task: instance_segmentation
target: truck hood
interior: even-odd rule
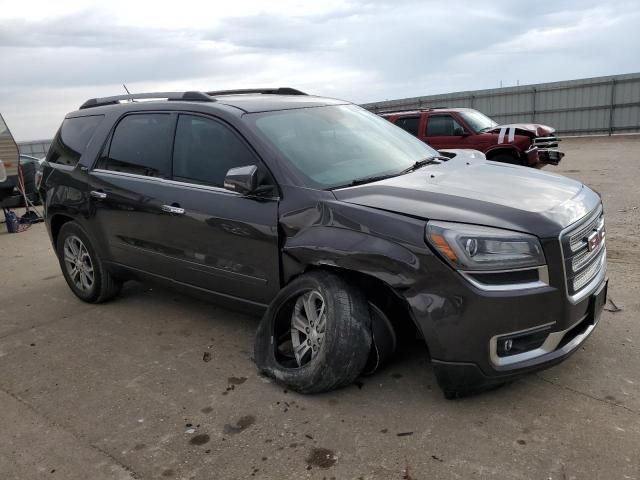
[[[340,189],[333,192],[337,199],[345,202],[384,210],[419,218],[478,224],[532,233],[541,237],[557,236],[562,229],[588,214],[601,202],[599,196],[581,183],[566,177],[529,168],[460,156],[438,165],[427,166],[409,174],[358,186]]]
[[[513,128],[516,134],[522,134],[530,136],[532,135],[536,137],[546,136],[555,133],[555,129],[551,127],[545,125],[529,123],[519,123],[513,124],[500,125],[488,131],[491,133],[500,133],[501,129],[506,129],[506,134],[508,135],[509,130]]]

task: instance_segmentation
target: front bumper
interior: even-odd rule
[[[543,241],[549,262],[549,282],[526,289],[490,291],[479,288],[457,272],[448,269],[436,259],[431,267],[439,282],[438,289],[427,294],[417,293],[405,297],[412,308],[412,313],[428,344],[438,382],[444,391],[478,391],[484,387],[507,382],[530,372],[550,367],[562,361],[578,349],[596,328],[605,301],[608,282],[605,249],[602,268],[596,277],[576,295],[568,295],[562,255],[558,250],[558,239]],[[506,345],[505,340],[512,340],[514,350],[510,352],[499,346]]]
[[[463,392],[468,391],[475,391],[512,381],[526,374],[545,369],[560,363],[574,353],[583,344],[596,328],[607,297],[608,280],[605,279],[594,293],[584,300],[588,305],[588,313],[576,323],[566,329],[550,332],[545,342],[546,346],[530,351],[522,360],[511,364],[507,367],[497,366],[490,374],[482,370],[477,364],[469,362],[455,362],[433,359],[434,370],[439,383],[445,391]],[[491,345],[490,350],[496,347]],[[492,363],[496,363],[492,357]]]
[[[554,165],[558,165],[564,156],[565,154],[556,149],[541,149],[537,147],[533,147],[525,152],[526,161],[529,166],[540,167],[549,164]]]

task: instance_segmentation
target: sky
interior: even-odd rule
[[[52,138],[64,115],[89,98],[122,94],[124,82],[131,92],[200,90],[289,86],[314,94],[340,98],[358,103],[476,89],[523,84],[635,72],[640,71],[640,8],[639,1],[543,0],[533,1],[325,0],[249,0],[156,2],[137,0],[0,0],[0,110],[17,141]]]

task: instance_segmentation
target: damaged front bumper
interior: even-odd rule
[[[530,166],[542,166],[547,164],[558,165],[561,160],[564,156],[564,153],[559,151],[557,148],[560,141],[561,140],[554,135],[533,138],[532,144],[530,148],[524,152],[526,157],[527,164]]]
[[[530,166],[543,166],[547,164],[558,165],[565,154],[556,149],[544,148],[540,148],[536,146],[533,146],[525,152],[527,164]]]

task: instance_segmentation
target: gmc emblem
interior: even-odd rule
[[[605,234],[604,225],[600,227],[595,231],[594,231],[586,238],[587,242],[588,251],[590,252],[598,249],[604,240]]]

